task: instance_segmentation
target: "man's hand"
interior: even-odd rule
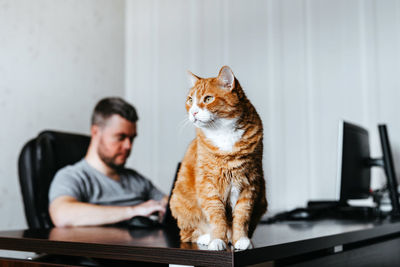
[[[149,200],[147,201],[142,203],[131,207],[132,212],[132,216],[131,217],[139,216],[143,216],[147,217],[156,212],[160,213],[160,218],[165,212],[166,208],[166,204],[162,201]]]

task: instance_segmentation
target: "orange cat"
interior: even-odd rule
[[[230,240],[235,249],[247,249],[252,246],[250,239],[261,217],[267,209],[262,165],[263,145],[263,130],[261,120],[255,109],[245,95],[240,85],[229,67],[225,66],[220,69],[218,77],[203,79],[190,73],[192,84],[186,103],[189,119],[197,127],[196,137],[189,146],[182,163],[171,199],[170,204],[173,216],[177,219],[181,242],[196,242],[202,245],[207,245],[210,250],[224,250]]]

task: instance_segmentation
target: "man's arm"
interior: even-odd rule
[[[160,201],[150,200],[134,206],[105,206],[81,202],[70,196],[60,196],[50,203],[49,210],[50,216],[53,222],[56,227],[81,226],[88,226],[110,224],[117,223],[131,218],[137,216],[148,216],[155,212],[165,213],[165,203]]]

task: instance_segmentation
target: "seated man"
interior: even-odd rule
[[[73,165],[64,167],[57,172],[49,190],[49,212],[54,225],[58,227],[99,225],[112,224],[128,220],[136,216],[148,216],[157,212],[163,214],[165,210],[167,197],[162,193],[148,180],[132,169],[123,168],[130,153],[136,133],[136,123],[138,119],[135,108],[120,98],[106,98],[98,102],[93,112],[91,126],[91,141],[85,158]]]

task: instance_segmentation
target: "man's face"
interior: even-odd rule
[[[126,161],[130,154],[134,138],[135,138],[137,134],[136,129],[136,123],[133,123],[118,115],[112,115],[106,122],[104,126],[98,128],[97,134],[95,134],[98,139],[98,143],[97,152],[101,160],[110,167],[116,169],[121,168],[125,165]]]

